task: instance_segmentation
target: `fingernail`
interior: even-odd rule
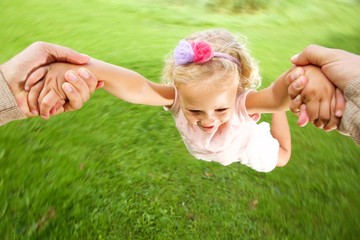
[[[87,79],[89,78],[89,74],[87,70],[85,69],[81,69],[79,72],[79,74],[82,78]]]
[[[292,73],[291,76],[292,80],[296,80],[300,75],[301,74],[299,70],[294,70],[296,71]]]
[[[73,88],[69,85],[71,84],[64,84],[63,87],[65,92],[70,93],[71,93],[72,89]]]
[[[28,85],[25,85],[24,87],[25,91],[29,91],[29,89],[30,89]]]
[[[305,127],[307,124],[307,122],[303,122],[305,123],[301,122],[297,121],[299,122],[297,123],[299,127]]]
[[[341,110],[337,110],[335,114],[337,118],[338,117],[342,117],[343,114]]]
[[[291,57],[291,61],[294,62],[296,61],[299,55],[300,54],[297,54]]]
[[[37,110],[33,110],[31,111],[34,115],[38,115],[38,111]]]
[[[300,94],[296,96],[294,100],[296,104],[297,103],[300,103],[301,101],[301,95]]]
[[[301,85],[298,79],[294,84],[294,88],[298,89],[302,86]]]
[[[295,81],[294,86],[296,89],[299,89],[303,87],[304,79],[304,77],[302,76],[297,80]]]
[[[68,75],[68,77],[69,77],[71,81],[75,82],[77,79],[77,77],[74,72],[70,72]]]
[[[88,62],[90,60],[90,56],[85,54],[81,54],[83,58],[87,60],[86,62]]]

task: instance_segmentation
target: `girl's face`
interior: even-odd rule
[[[215,132],[220,126],[228,121],[234,110],[238,87],[236,84],[230,84],[227,88],[222,87],[221,90],[214,85],[206,85],[199,83],[195,83],[191,84],[182,84],[177,87],[178,91],[181,109],[183,110],[185,117],[191,124],[196,125],[203,131],[209,133]]]

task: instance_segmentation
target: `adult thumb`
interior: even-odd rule
[[[308,45],[302,52],[291,57],[291,62],[296,65],[301,66],[310,64],[315,65],[321,67],[327,63],[327,61],[325,57],[326,56],[329,49],[321,46],[315,45]]]
[[[70,48],[54,44],[47,44],[49,45],[47,48],[48,54],[52,57],[54,62],[66,62],[76,64],[86,64],[90,59],[91,58],[87,55],[79,53]]]
[[[89,62],[90,58],[89,56],[81,53],[79,53],[73,50],[71,50],[68,52],[67,59],[66,57],[67,62],[75,64],[85,64]]]

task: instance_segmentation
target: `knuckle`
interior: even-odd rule
[[[83,96],[83,102],[85,102],[89,100],[90,98],[90,94],[85,94],[87,95]]]
[[[333,124],[327,124],[323,129],[327,132],[333,131],[333,130],[337,129],[337,126]]]
[[[308,116],[310,121],[313,123],[314,123],[318,120],[318,116],[310,112],[308,112]]]
[[[293,82],[289,87],[288,89],[288,93],[291,99],[294,99],[298,94],[294,88],[293,86]]]
[[[298,106],[293,103],[293,101],[291,101],[289,105],[289,109],[294,113],[298,113],[299,111],[299,110]]]
[[[319,47],[315,44],[311,44],[307,46],[304,50],[304,51],[309,52],[313,52],[315,48]]]
[[[41,103],[41,106],[44,107],[52,107],[50,102],[48,101],[50,100],[44,99],[43,99]]]
[[[320,120],[317,119],[314,123],[314,125],[318,128],[322,129],[324,127],[324,123]]]
[[[72,101],[74,102],[70,102],[71,108],[70,106],[70,111],[77,110],[81,109],[83,105],[83,102],[81,101]]]
[[[325,122],[329,122],[331,119],[331,115],[327,114],[324,114],[319,116],[319,120]]]
[[[313,101],[313,99],[314,99],[316,95],[316,91],[312,90],[310,90],[306,91],[304,93],[304,90],[301,94],[301,98],[302,102],[307,103]]]
[[[33,43],[29,46],[31,46],[35,48],[39,48],[39,49],[44,47],[46,45],[45,42],[41,41],[37,41]]]
[[[83,104],[81,103],[77,103],[79,104],[75,104],[73,107],[73,110],[78,110],[82,108]]]

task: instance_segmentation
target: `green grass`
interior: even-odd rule
[[[194,160],[187,152],[169,114],[158,107],[131,105],[117,99],[99,89],[82,110],[57,116],[47,121],[37,118],[13,122],[1,127],[0,144],[0,239],[355,239],[360,235],[359,173],[360,148],[350,139],[335,132],[325,133],[311,126],[299,128],[293,115],[289,113],[293,145],[292,158],[288,165],[267,174],[259,173],[238,164],[224,167],[218,164]],[[252,53],[260,62],[265,87],[290,66],[289,58],[311,43],[341,48],[360,54],[360,5],[354,1],[305,0],[301,1],[272,1],[267,8],[251,14],[227,14],[207,11],[202,1],[194,5],[188,0],[179,5],[168,1],[128,1],[100,0],[78,1],[2,0],[0,4],[0,27],[1,33],[0,63],[5,61],[34,41],[41,40],[65,45],[105,61],[133,69],[155,81],[159,81],[164,55],[174,47],[181,38],[193,32],[207,28],[224,27],[247,36]],[[264,114],[263,120],[270,120]]]

